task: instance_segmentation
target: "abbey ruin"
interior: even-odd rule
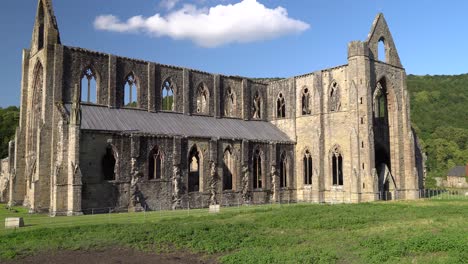
[[[247,78],[228,76],[112,55],[63,45],[50,0],[39,0],[30,49],[23,50],[20,123],[2,168],[8,176],[7,197],[10,204],[27,206],[31,211],[73,215],[80,214],[91,208],[145,209],[150,210],[206,207],[211,204],[257,204],[286,201],[296,202],[353,203],[389,199],[416,199],[422,184],[422,163],[417,146],[417,140],[411,128],[409,98],[406,86],[406,74],[383,14],[377,16],[366,40],[349,42],[347,64],[267,83]],[[385,47],[384,61],[378,60],[379,41]]]

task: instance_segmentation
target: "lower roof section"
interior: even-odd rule
[[[186,115],[178,113],[164,112],[150,112],[142,110],[125,108],[110,108],[106,106],[81,104],[81,130],[104,131],[126,133],[137,133],[155,135],[206,138],[235,139],[243,139],[251,141],[263,141],[281,143],[295,143],[287,135],[271,123],[264,121],[247,121],[239,119],[225,118],[217,118],[210,116]],[[70,112],[71,105],[67,104],[66,109]]]

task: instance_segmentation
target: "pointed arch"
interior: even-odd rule
[[[127,107],[138,107],[138,82],[136,77],[134,73],[130,72],[126,77],[125,79],[124,90],[124,106]]]
[[[45,31],[45,18],[44,5],[43,1],[40,1],[39,3],[38,10],[37,21],[38,25],[37,34],[37,49],[38,51],[43,49],[44,48],[44,44],[45,36],[44,37]]]
[[[277,118],[285,118],[286,114],[286,108],[285,99],[282,92],[280,92],[277,97],[276,104],[276,112]]]
[[[340,88],[337,82],[333,80],[329,88],[329,111],[331,112],[335,112],[340,111],[341,107],[340,94]]]
[[[224,95],[224,115],[227,117],[234,117],[236,112],[236,95],[232,90],[230,86],[229,87],[228,86]]]
[[[253,97],[252,103],[253,102],[252,108],[253,112],[252,118],[255,119],[261,119],[262,117],[262,100],[260,95],[258,91],[256,91]]]
[[[259,147],[254,148],[253,159],[253,188],[256,189],[261,189],[263,186],[263,166],[262,168],[263,163],[263,159],[262,157],[263,155]]]
[[[229,146],[225,148],[223,156],[223,190],[234,190],[235,176],[235,170],[233,153],[232,148]]]
[[[339,145],[335,145],[331,150],[330,152],[331,164],[331,168],[332,182],[333,186],[343,186],[344,182],[343,171],[343,156],[341,148]]]
[[[173,82],[171,77],[168,78],[164,80],[162,84],[161,95],[161,110],[166,111],[175,111],[175,85]]]
[[[305,149],[303,156],[303,169],[304,185],[310,185],[312,184],[313,170],[312,155],[308,148]]]
[[[88,66],[82,71],[81,76],[81,102],[92,103],[97,103],[97,90],[98,92],[97,80],[98,80],[96,72],[91,66]]]
[[[310,103],[311,99],[311,96],[309,88],[305,86],[302,90],[301,93],[301,111],[302,115],[307,115],[311,114],[311,107]]]
[[[197,88],[196,105],[196,113],[203,114],[209,114],[209,106],[210,94],[208,89],[205,83],[201,82],[198,86]]]
[[[112,144],[108,144],[106,147],[105,153],[102,158],[102,171],[103,179],[107,181],[111,181],[116,180],[116,174],[118,166],[118,153],[116,149]]]
[[[156,145],[152,149],[149,154],[148,159],[148,179],[151,180],[156,179],[160,179],[162,178],[164,165],[163,163],[164,159],[164,155],[160,148]]]
[[[200,185],[201,187],[201,182],[203,170],[203,157],[196,144],[194,144],[191,149],[189,153],[188,163],[189,167],[188,187],[188,191],[191,192],[197,192],[202,191]]]
[[[283,188],[288,187],[288,167],[289,161],[285,151],[283,151],[280,156],[279,167],[280,186],[280,188]]]
[[[42,120],[43,90],[44,92],[44,70],[41,62],[38,60],[33,71],[33,78],[31,94],[31,100],[29,100],[28,110],[29,114],[28,123],[27,129],[28,129],[27,143],[27,147],[29,155],[34,155],[37,151],[37,138],[40,126],[41,126]]]

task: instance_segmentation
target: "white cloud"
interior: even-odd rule
[[[281,7],[277,7],[273,9],[268,8],[255,0],[243,0],[237,4],[219,5],[209,8],[197,8],[196,6],[186,4],[182,8],[173,11],[164,16],[157,14],[151,17],[133,16],[123,23],[118,17],[111,15],[104,15],[98,16],[95,20],[94,25],[97,30],[102,30],[120,32],[128,32],[135,33],[144,32],[156,37],[168,36],[174,39],[187,39],[192,41],[198,45],[204,47],[215,47],[230,43],[244,43],[276,38],[285,35],[303,32],[308,29],[310,25],[302,21],[290,18],[285,8]]]
[[[172,10],[180,0],[163,0],[160,2],[160,6],[166,9],[167,10]]]

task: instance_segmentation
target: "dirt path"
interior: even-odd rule
[[[138,263],[145,264],[149,263],[154,264],[177,264],[196,263],[200,264],[204,263],[209,264],[213,264],[217,263],[215,259],[209,259],[204,256],[182,252],[164,254],[160,254],[144,252],[128,249],[104,249],[106,250],[88,251],[71,251],[49,252],[42,253],[13,261],[5,263],[20,263],[24,264],[37,263],[60,264],[64,263],[71,264],[125,264],[129,263],[134,264]]]

